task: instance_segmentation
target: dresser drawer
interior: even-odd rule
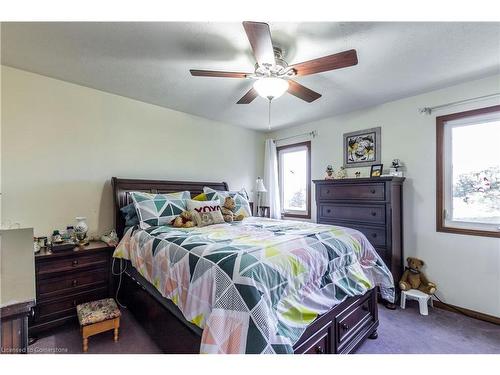
[[[76,315],[76,305],[83,303],[104,298],[108,296],[108,288],[105,287],[100,288],[66,297],[46,302],[37,303],[36,312],[36,318],[38,322],[60,318],[66,316]]]
[[[57,277],[47,278],[40,280],[37,286],[37,294],[39,302],[44,300],[66,295],[74,294],[82,291],[86,289],[93,289],[108,282],[109,276],[109,269],[103,266],[102,268],[73,272]]]
[[[369,205],[347,204],[321,203],[319,205],[319,213],[321,219],[331,220],[352,221],[357,223],[361,222],[385,225],[385,205]]]
[[[340,347],[354,335],[355,335],[362,331],[373,322],[375,318],[372,311],[372,306],[369,305],[373,302],[370,298],[364,298],[351,307],[344,313],[338,317],[337,324],[337,345]]]
[[[345,183],[347,184],[317,185],[318,192],[317,195],[319,201],[330,200],[336,200],[381,201],[385,201],[385,185],[382,183],[366,183],[362,184],[354,183]]]
[[[65,272],[73,270],[78,270],[91,267],[95,268],[106,267],[108,263],[109,254],[105,252],[99,253],[81,255],[75,255],[58,259],[54,259],[44,262],[39,262],[37,265],[37,275],[42,278],[50,276],[53,273]]]
[[[386,246],[386,230],[385,226],[383,227],[378,227],[358,225],[335,220],[322,220],[322,223],[345,227],[354,229],[359,231],[364,234],[369,241],[373,247],[382,246]]]
[[[333,328],[333,324],[330,320],[327,324],[320,325],[319,327],[316,327],[317,331],[313,334],[305,341],[299,344],[293,349],[296,354],[324,354],[331,353],[330,342]]]
[[[327,330],[321,334],[316,337],[314,337],[314,340],[311,340],[307,342],[308,347],[304,352],[304,354],[324,354],[329,353],[328,348],[328,339],[329,339]]]

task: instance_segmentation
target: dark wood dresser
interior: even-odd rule
[[[353,228],[363,233],[371,243],[392,272],[396,285],[400,278],[403,268],[403,238],[402,215],[402,202],[403,194],[402,187],[404,178],[398,177],[376,177],[370,178],[343,179],[333,180],[314,180],[316,192],[317,222]]]
[[[51,253],[43,250],[35,256],[36,290],[36,303],[33,316],[29,322],[29,333],[33,336],[44,330],[58,326],[76,319],[76,305],[83,303],[108,297],[112,295],[112,289],[111,256],[114,249],[103,242],[96,241],[83,248],[77,248],[73,250]]]

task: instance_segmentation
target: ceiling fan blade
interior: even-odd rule
[[[197,70],[191,69],[190,72],[192,76],[216,77],[233,78],[245,78],[252,73],[231,72],[221,71]]]
[[[356,50],[350,50],[331,55],[308,61],[293,65],[292,64],[292,68],[296,71],[296,75],[302,76],[303,75],[308,75],[328,71],[356,65],[358,62]]]
[[[296,82],[292,80],[288,80],[289,84],[288,93],[289,93],[309,103],[316,100],[322,96],[322,95]]]
[[[237,103],[238,104],[248,104],[252,102],[258,95],[257,91],[252,87]]]
[[[268,23],[246,21],[242,23],[252,48],[256,60],[260,66],[266,64],[275,65],[275,60],[271,37],[270,29]]]

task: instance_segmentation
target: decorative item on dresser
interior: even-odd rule
[[[335,180],[314,180],[316,190],[317,222],[348,227],[358,230],[365,235],[392,272],[396,284],[401,277],[403,269],[403,244],[402,205],[403,193],[402,188],[404,177],[390,177],[362,178]],[[391,303],[388,307],[394,307]]]
[[[58,326],[70,321],[76,321],[76,306],[79,304],[108,297],[112,295],[111,255],[114,248],[101,241],[91,241],[89,245],[58,253],[53,253],[43,250],[35,256],[36,292],[37,305],[34,310],[35,312],[29,323],[29,331],[32,336],[44,330]]]

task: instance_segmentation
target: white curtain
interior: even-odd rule
[[[270,217],[276,219],[281,219],[281,214],[280,195],[278,181],[278,166],[276,145],[272,139],[267,139],[265,143],[264,175],[263,178],[267,193],[264,193],[266,205],[270,207]]]

